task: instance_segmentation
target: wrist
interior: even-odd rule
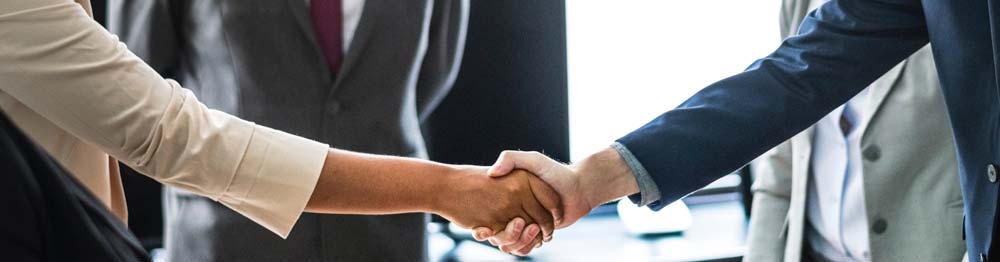
[[[586,199],[595,206],[626,196],[639,192],[638,185],[632,172],[622,157],[614,149],[609,147],[590,156],[579,162],[574,164],[570,167],[578,177],[580,182],[581,192],[587,192]]]
[[[435,186],[429,187],[429,191],[425,193],[428,197],[424,205],[429,212],[445,216],[451,215],[456,209],[454,205],[464,194],[469,192],[465,189],[470,188],[470,183],[475,180],[467,169],[461,166],[447,165],[442,170],[440,179],[436,179]]]

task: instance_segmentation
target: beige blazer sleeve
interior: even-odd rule
[[[752,172],[756,177],[752,189],[754,195],[747,240],[748,247],[743,261],[754,262],[782,261],[784,257],[786,241],[784,232],[786,220],[790,204],[791,189],[792,157],[791,142],[787,141],[762,155],[751,164]]]
[[[328,149],[326,145],[254,124],[206,107],[190,92],[171,80],[165,80],[86,14],[83,8],[71,0],[6,0],[0,7],[0,90],[72,135],[95,145],[110,155],[158,181],[188,190],[220,202],[283,237],[287,235],[303,210],[319,176]]]

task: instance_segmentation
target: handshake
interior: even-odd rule
[[[473,229],[475,239],[488,241],[505,252],[517,255],[526,255],[534,249],[551,240],[555,229],[566,227],[574,223],[599,205],[639,191],[631,171],[614,149],[609,148],[573,165],[565,165],[536,152],[504,151],[491,168],[464,166],[457,168],[459,175],[450,176],[452,181],[442,193],[443,197],[434,211],[459,226]]]

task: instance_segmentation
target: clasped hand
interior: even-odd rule
[[[536,176],[524,171],[519,170],[502,177],[488,177],[484,175],[486,168],[468,167],[460,171],[463,175],[453,176],[446,191],[452,193],[443,195],[444,199],[435,200],[440,205],[435,212],[463,228],[476,228],[476,239],[493,236],[492,232],[500,232],[507,228],[509,232],[503,235],[521,235],[523,231],[526,239],[522,245],[539,244],[545,239],[550,239],[555,227],[555,218],[562,216],[559,195],[548,185]],[[511,230],[518,228],[517,233]],[[532,225],[525,229],[526,224]]]
[[[503,177],[513,175],[521,176],[527,171],[541,179],[557,192],[560,200],[558,210],[562,212],[556,214],[554,226],[559,229],[570,226],[599,205],[627,195],[638,193],[638,186],[634,174],[615,149],[608,147],[572,165],[562,164],[538,152],[504,151],[497,161],[487,172],[490,177]],[[475,229],[476,240],[486,240],[506,252],[517,255],[526,255],[534,249],[541,246],[537,226],[528,221],[522,221],[515,219],[502,231],[497,231],[495,227],[483,227]],[[545,241],[552,240],[552,234],[544,229],[546,225],[542,225]]]
[[[612,199],[603,199],[601,194],[583,194],[586,188],[600,188],[606,185],[595,185],[609,181],[584,179],[579,166],[569,166],[553,160],[538,152],[504,151],[495,164],[486,172],[499,185],[475,185],[495,188],[467,188],[470,198],[456,201],[460,205],[472,205],[473,210],[471,214],[464,213],[448,218],[462,227],[477,226],[474,230],[474,236],[478,241],[487,240],[505,252],[523,256],[552,238],[553,228],[561,228],[571,225],[587,214],[598,205]],[[492,199],[492,204],[482,205],[477,198]],[[517,210],[519,202],[525,210]],[[551,216],[542,213],[547,209]],[[528,193],[534,193],[534,201]],[[531,190],[524,190],[525,185]]]

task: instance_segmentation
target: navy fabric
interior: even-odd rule
[[[846,101],[902,60],[927,43],[931,43],[956,139],[965,207],[967,244],[970,257],[975,261],[989,250],[997,208],[997,184],[987,180],[987,165],[1000,163],[998,132],[1000,121],[1000,93],[997,86],[998,68],[1000,2],[985,0],[952,1],[918,0],[833,0],[812,13],[802,23],[798,36],[787,39],[772,54],[755,62],[744,72],[715,83],[702,90],[675,109],[661,115],[646,125],[618,140],[630,150],[652,176],[662,195],[660,201],[649,206],[657,209],[737,169],[759,155],[803,130]]]

